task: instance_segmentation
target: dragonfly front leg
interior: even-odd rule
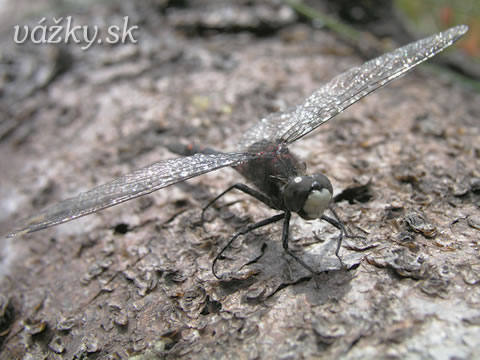
[[[330,207],[329,211],[331,211],[335,218],[332,218],[325,215],[322,215],[321,219],[329,223],[340,231],[340,234],[337,239],[337,246],[335,254],[339,261],[343,269],[347,268],[346,267],[339,255],[339,253],[344,237],[349,238],[365,239],[365,237],[360,235],[355,235],[350,233],[344,223],[340,219],[334,209]]]
[[[346,235],[346,229],[344,224],[340,221],[332,218],[325,215],[322,215],[321,219],[328,222],[329,223],[335,227],[340,231],[340,234],[337,239],[337,246],[335,252],[335,254],[340,263],[342,268],[346,268],[342,260],[339,255],[339,252],[343,241],[344,235],[345,233]],[[335,212],[332,213],[339,219],[338,218]]]
[[[288,241],[289,237],[289,224],[291,216],[291,214],[288,210],[286,213],[285,211],[285,218],[283,226],[282,237],[282,244],[285,252],[311,273],[315,278],[317,274],[313,269],[313,268],[306,264],[301,258],[296,255],[289,249],[289,245]]]

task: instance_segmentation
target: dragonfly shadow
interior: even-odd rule
[[[276,282],[283,283],[294,283],[313,276],[310,272],[284,251],[281,240],[278,236],[278,224],[269,229],[259,230],[237,238],[230,248],[226,250],[217,263],[217,272],[223,283],[233,280],[240,281],[254,276],[260,281],[277,278]],[[342,261],[341,264],[335,253],[338,241],[338,234],[330,234],[324,241],[315,242],[307,246],[300,246],[292,243],[291,250],[318,274],[351,269],[357,267],[365,255],[359,253],[352,253],[342,248],[340,254]]]

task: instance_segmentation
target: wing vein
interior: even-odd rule
[[[234,166],[249,160],[254,155],[246,153],[219,153],[210,155],[200,154],[174,159],[164,160],[122,176],[105,184],[99,186],[72,198],[63,201],[24,221],[17,229],[7,236],[11,237],[36,231],[72,220],[120,203],[155,191],[168,186],[208,172],[227,166]]]

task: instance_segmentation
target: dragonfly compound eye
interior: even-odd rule
[[[330,181],[324,176],[319,174],[308,176],[298,176],[291,179],[285,188],[284,193],[284,200],[286,207],[291,211],[296,212],[304,219],[310,220],[319,218],[328,207],[331,200],[333,191]]]

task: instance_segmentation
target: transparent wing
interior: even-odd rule
[[[459,25],[448,30],[409,44],[369,61],[358,67],[353,68],[339,75],[311,95],[301,104],[286,111],[272,114],[261,120],[259,124],[250,129],[244,136],[240,146],[244,148],[260,140],[279,140],[287,143],[291,143],[304,136],[322,124],[338,114],[368,94],[382,87],[411,70],[418,65],[451,45],[468,31],[468,27],[464,25]]]
[[[61,202],[26,220],[14,231],[8,237],[22,235],[72,220],[131,199],[144,195],[168,186],[222,167],[238,165],[252,158],[252,154],[244,153],[220,153],[212,155],[197,154],[192,156],[162,161],[132,172],[77,196]]]

